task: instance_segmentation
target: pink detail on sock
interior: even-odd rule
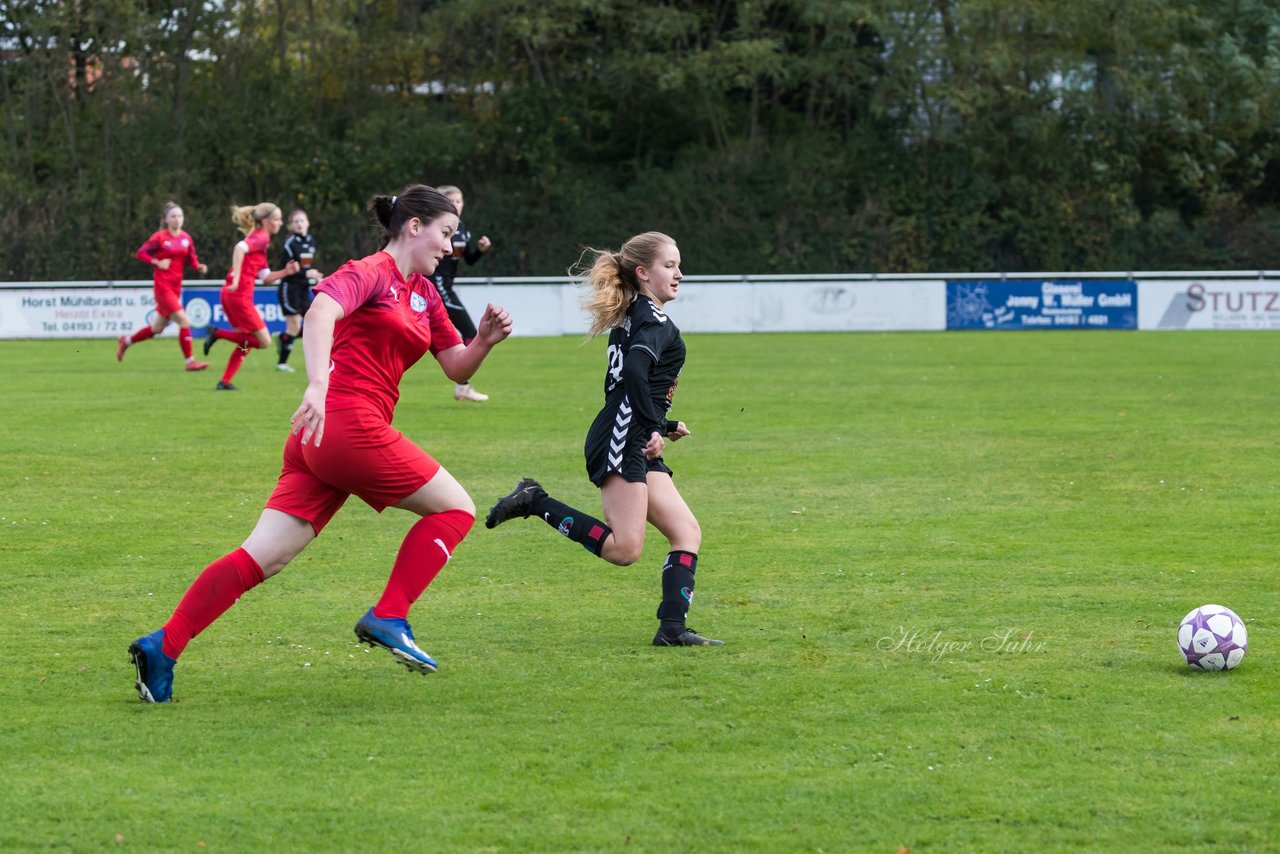
[[[681,553],[679,557],[679,561],[682,565],[687,567],[692,565],[694,559],[693,555],[686,553]]]
[[[588,534],[588,538],[592,540],[599,540],[603,536],[605,532],[603,527],[599,525],[593,525]]]

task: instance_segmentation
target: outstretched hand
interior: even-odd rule
[[[496,345],[510,335],[513,327],[512,319],[506,309],[501,306],[489,303],[478,326],[478,335],[484,342],[490,346]]]

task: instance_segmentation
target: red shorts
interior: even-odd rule
[[[181,286],[175,287],[165,284],[155,284],[153,289],[156,302],[156,311],[159,316],[168,318],[177,312],[184,310],[181,300]]]
[[[235,292],[228,293],[224,288],[221,293],[222,307],[229,324],[243,332],[250,333],[266,328],[266,324],[251,300],[242,302]]]
[[[317,448],[314,442],[303,446],[300,433],[289,436],[284,446],[282,471],[276,487],[266,503],[267,507],[307,520],[318,535],[350,495],[354,494],[379,512],[411,495],[434,477],[441,466],[430,455],[389,425],[381,415],[361,408],[327,412],[322,444]]]

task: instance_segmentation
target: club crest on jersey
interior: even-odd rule
[[[413,311],[421,313],[426,309],[427,305],[426,300],[421,294],[415,292],[411,294],[410,301],[410,306]]]

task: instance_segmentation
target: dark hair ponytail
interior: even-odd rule
[[[391,240],[398,236],[406,223],[415,218],[427,223],[446,213],[457,215],[457,210],[451,201],[437,190],[422,184],[407,185],[397,195],[376,195],[370,200],[368,208],[381,232],[381,248],[385,248]]]

